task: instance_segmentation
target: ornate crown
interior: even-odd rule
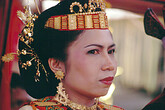
[[[48,27],[60,30],[78,30],[95,29],[107,29],[108,27],[108,22],[107,17],[105,11],[105,2],[104,4],[102,0],[89,0],[89,4],[85,3],[83,7],[79,2],[73,2],[70,6],[70,12],[74,14],[61,15],[59,16],[53,16],[46,21],[45,27]]]

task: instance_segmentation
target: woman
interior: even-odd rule
[[[104,11],[105,5],[101,0],[64,0],[57,5],[41,13],[37,19],[34,23],[34,30],[33,27],[33,22],[27,23],[26,26],[20,35],[19,48],[18,55],[19,53],[19,62],[21,75],[24,82],[24,85],[28,94],[35,98],[42,98],[32,102],[22,107],[20,110],[30,110],[35,109],[49,110],[60,109],[64,110],[68,109],[72,110],[99,110],[103,109],[108,110],[119,110],[123,109],[116,106],[109,105],[99,102],[97,98],[106,94],[113,80],[116,73],[117,65],[114,55],[115,49],[115,45],[113,41],[112,36],[108,28],[107,18]],[[36,16],[30,16],[31,19],[36,18]]]

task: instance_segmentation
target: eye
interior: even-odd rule
[[[109,54],[114,54],[115,53],[115,49],[111,49],[113,50],[109,50],[108,53]]]
[[[93,50],[88,51],[88,54],[99,54],[99,50],[95,49]]]

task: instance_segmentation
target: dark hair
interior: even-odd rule
[[[16,87],[24,89],[22,83],[20,76],[18,73],[12,73],[12,75],[10,85],[11,88],[18,88]]]
[[[84,30],[74,31],[62,31],[50,28],[45,28],[45,24],[46,22],[51,16],[60,15],[70,14],[70,12],[69,8],[72,2],[77,1],[81,3],[82,4],[87,3],[87,0],[64,0],[57,5],[41,13],[38,18],[34,23],[34,25],[33,36],[34,40],[31,46],[37,54],[49,74],[48,75],[48,80],[47,82],[46,77],[44,72],[41,68],[40,71],[41,75],[39,79],[41,80],[39,82],[35,82],[34,77],[36,73],[36,62],[33,61],[31,66],[26,69],[23,69],[19,61],[19,65],[22,81],[23,79],[24,86],[28,94],[35,98],[41,98],[47,96],[55,95],[56,91],[56,86],[58,86],[59,80],[58,80],[54,77],[54,73],[50,70],[48,63],[48,59],[50,58],[54,58],[61,61],[65,62],[67,58],[67,54],[66,52],[68,45],[74,41],[83,31]],[[27,56],[20,55],[21,62],[25,62],[31,59],[31,56],[25,55]],[[19,41],[19,50],[21,50],[25,48],[28,48],[23,42]]]

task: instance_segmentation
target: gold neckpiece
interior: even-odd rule
[[[67,105],[74,110],[97,110],[98,101],[96,101],[94,105],[90,107],[89,107],[75,103],[70,100],[69,101]]]
[[[98,100],[98,99],[95,100],[95,104],[93,106],[89,107],[82,105],[76,103],[71,101],[70,99],[69,101],[68,94],[66,94],[65,89],[64,87],[63,89],[63,85],[62,82],[60,82],[58,87],[57,88],[57,95],[54,95],[56,96],[52,99],[55,100],[62,104],[66,106],[69,106],[71,109],[76,110],[97,110]]]

